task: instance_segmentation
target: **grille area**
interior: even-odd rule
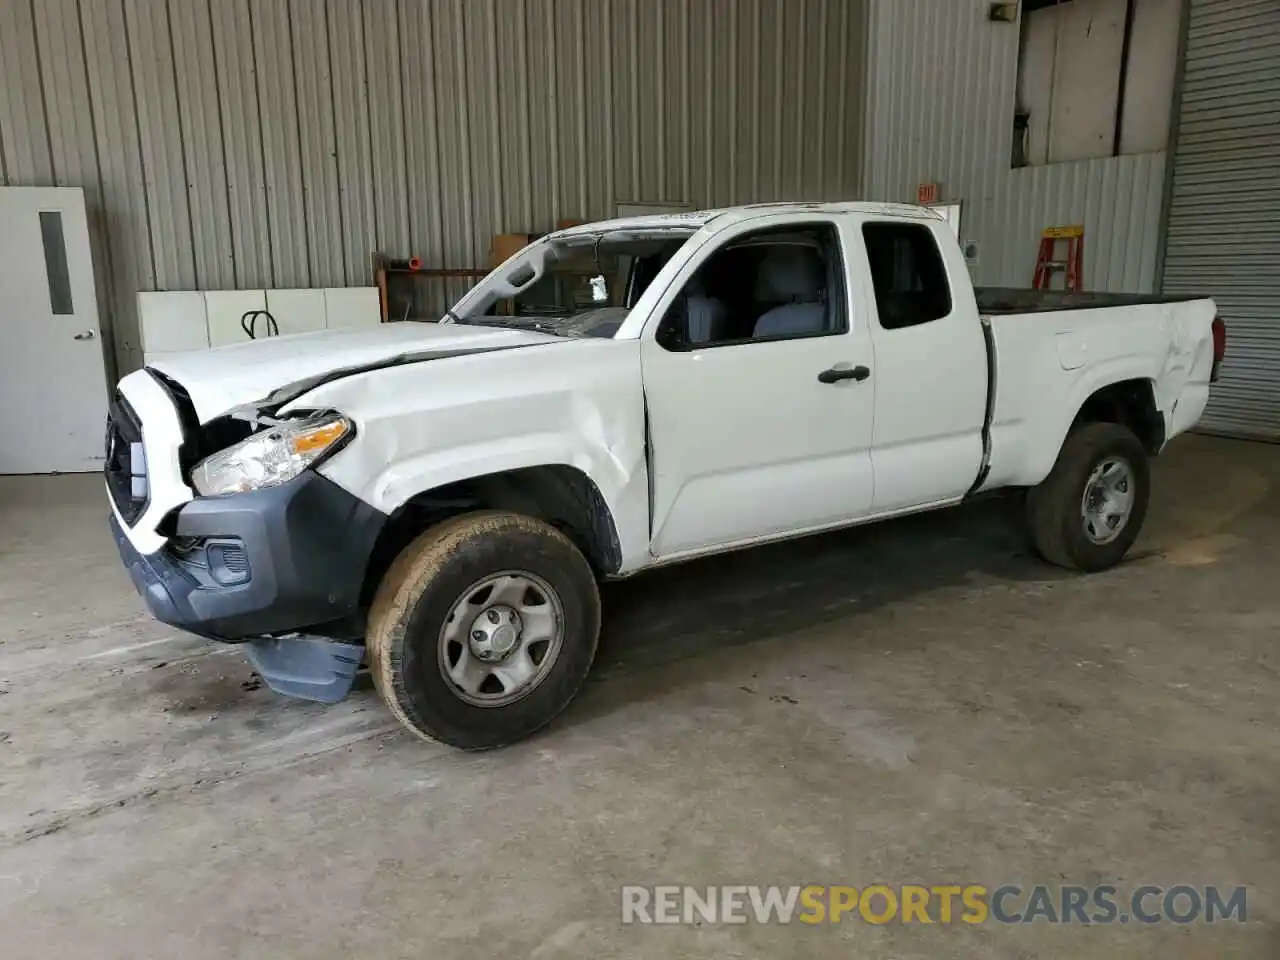
[[[104,472],[109,492],[122,518],[131,526],[146,507],[149,497],[145,454],[143,449],[141,427],[138,417],[123,396],[117,393],[109,407],[106,431]]]

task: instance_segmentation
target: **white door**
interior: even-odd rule
[[[873,494],[871,447],[874,404],[872,348],[865,317],[855,314],[847,295],[841,247],[845,241],[835,221],[798,220],[790,236],[775,230],[763,235],[743,225],[716,241],[714,250],[695,257],[643,333],[642,359],[653,466],[653,555],[668,557],[840,524],[868,514]],[[774,245],[803,240],[807,230],[819,241],[827,275],[816,300],[785,275],[771,292],[769,278],[754,265],[773,261]],[[664,334],[684,316],[681,298],[695,297],[704,322],[691,322],[699,342],[673,343]],[[739,263],[719,261],[728,269],[703,268],[744,250]],[[772,306],[786,314],[777,324],[765,319]],[[809,323],[825,306],[826,318]]]
[[[873,453],[875,476],[874,512],[880,514],[951,502],[962,498],[977,478],[983,455],[983,428],[987,400],[988,364],[981,322],[958,246],[946,225],[928,222],[878,221],[872,219],[861,225],[862,243],[853,248],[853,284],[867,297],[875,345],[877,382]]]
[[[79,188],[42,188],[0,187],[0,411],[0,474],[94,471],[102,467],[107,388],[83,193]]]

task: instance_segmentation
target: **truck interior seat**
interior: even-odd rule
[[[721,300],[708,296],[700,276],[695,275],[689,282],[686,288],[687,337],[690,344],[699,345],[720,341],[730,336],[727,330],[728,308]]]
[[[788,244],[775,246],[760,260],[756,283],[756,301],[781,304],[763,313],[755,323],[753,337],[798,335],[821,332],[825,328],[827,312],[824,294],[825,269],[819,251],[812,247]]]

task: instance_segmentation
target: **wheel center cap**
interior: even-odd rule
[[[497,655],[504,656],[510,652],[515,645],[519,635],[513,625],[503,624],[492,633],[492,647]]]
[[[473,654],[483,662],[497,662],[507,657],[519,644],[522,626],[518,616],[513,609],[504,605],[494,605],[484,610],[474,621],[471,628],[469,641]]]

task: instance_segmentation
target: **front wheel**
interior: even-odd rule
[[[404,550],[381,581],[369,617],[367,653],[376,687],[398,720],[418,735],[467,750],[490,749],[523,739],[550,722],[573,698],[587,674],[596,649],[600,619],[598,595],[592,570],[580,551],[558,530],[540,521],[517,514],[488,512],[460,516],[425,532]]]
[[[1150,494],[1150,474],[1148,456],[1139,439],[1126,427],[1110,423],[1091,423],[1070,432],[1049,475],[1027,497],[1028,520],[1034,544],[1043,558],[1062,567],[1090,572],[1106,569],[1120,562],[1140,532],[1147,511]]]

